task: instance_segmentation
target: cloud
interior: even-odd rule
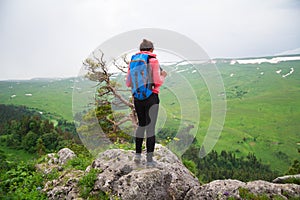
[[[193,0],[176,2],[169,0],[162,1],[148,0],[142,2],[137,0],[120,1],[114,0],[67,0],[63,1],[53,0],[29,0],[25,1],[19,0],[2,0],[0,4],[0,62],[1,70],[0,79],[21,78],[30,78],[38,76],[75,76],[79,70],[82,60],[100,44],[115,35],[135,29],[144,28],[160,28],[172,30],[185,35],[195,41],[206,50],[211,57],[241,57],[270,55],[291,49],[300,48],[300,30],[297,21],[300,17],[299,0],[269,0],[261,1],[257,0],[249,1],[227,0],[222,1],[212,0]]]

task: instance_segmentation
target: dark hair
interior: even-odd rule
[[[142,43],[140,45],[140,51],[151,51],[149,50],[154,49],[153,43],[151,41],[144,39],[143,39]]]

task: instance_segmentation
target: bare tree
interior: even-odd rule
[[[106,62],[104,59],[104,53],[99,49],[100,56],[96,56],[94,52],[92,58],[87,58],[83,63],[87,71],[86,78],[92,81],[98,82],[97,86],[99,87],[97,97],[95,101],[98,105],[119,104],[115,106],[120,106],[124,105],[130,109],[130,114],[126,116],[122,116],[122,120],[116,121],[114,117],[110,115],[107,115],[106,119],[113,124],[113,132],[116,132],[119,126],[124,123],[130,121],[135,129],[137,126],[137,117],[135,109],[131,99],[127,100],[120,94],[125,91],[120,89],[119,86],[115,80],[112,80],[112,76],[116,73],[110,73]],[[126,73],[129,62],[126,58],[126,55],[123,55],[121,65],[117,60],[113,60],[112,64],[120,71],[118,72]],[[111,101],[112,97],[118,100],[116,101]],[[130,92],[129,88],[126,92]]]

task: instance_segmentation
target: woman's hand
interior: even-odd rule
[[[161,76],[166,77],[167,76],[167,72],[165,71],[161,71]]]

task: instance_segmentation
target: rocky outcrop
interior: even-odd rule
[[[237,199],[244,199],[244,193],[250,194],[253,196],[262,196],[267,197],[270,199],[274,199],[275,197],[283,199],[288,199],[291,197],[297,198],[298,196],[300,199],[300,185],[292,184],[276,184],[264,181],[259,180],[245,183],[237,180],[216,180],[202,186],[191,189],[186,195],[185,199],[195,200],[202,199],[206,200],[215,199],[227,199],[230,197]]]
[[[146,160],[143,158],[141,164],[137,164],[133,161],[134,155],[134,151],[126,151],[118,149],[108,150],[99,156],[100,157],[94,161],[91,167],[103,171],[98,176],[94,190],[101,190],[119,197],[124,200],[141,199],[139,200],[148,199],[184,199],[188,191],[193,187],[200,186],[199,182],[189,171],[175,155],[166,148],[160,145],[156,145],[154,156],[154,158],[158,164],[152,168],[147,168],[145,165]]]
[[[60,199],[65,200],[69,200],[78,199],[79,197],[79,191],[78,184],[79,180],[84,174],[84,172],[79,170],[74,170],[70,171],[66,171],[61,174],[58,179],[53,180],[46,183],[44,187],[43,192],[47,193],[47,195],[48,199],[52,200],[56,200]]]
[[[58,169],[56,170],[60,171],[62,170],[62,166],[67,163],[67,161],[76,157],[76,154],[71,150],[67,148],[63,148],[57,153],[53,153],[47,154],[45,162],[36,165],[37,170],[43,172],[44,174],[48,174],[51,173],[53,169]]]
[[[47,181],[42,191],[46,193],[49,199],[57,200],[58,199],[65,199],[69,200],[78,198],[79,194],[78,183],[79,179],[84,175],[84,172],[80,170],[64,170],[64,165],[70,160],[76,157],[76,154],[71,150],[67,148],[63,148],[57,153],[53,153],[47,154],[45,162],[36,165],[37,170],[42,172],[46,175],[52,174],[56,173],[59,174],[58,178],[50,181]]]
[[[160,145],[156,145],[154,156],[154,160],[157,162],[156,166],[150,168],[146,167],[146,160],[144,156],[140,164],[136,164],[133,160],[135,152],[118,149],[113,149],[103,152],[85,171],[77,170],[64,169],[64,165],[68,159],[72,159],[75,155],[70,149],[63,149],[57,154],[48,154],[47,159],[44,164],[36,166],[45,173],[49,173],[50,169],[57,169],[59,172],[59,178],[47,182],[43,190],[47,195],[49,199],[80,199],[78,182],[82,177],[87,175],[92,169],[96,169],[97,175],[91,193],[94,194],[104,193],[109,194],[112,198],[118,198],[124,200],[132,200],[136,199],[141,200],[146,199],[172,200],[177,199],[181,200],[218,199],[227,199],[231,197],[235,199],[245,199],[245,193],[255,196],[263,195],[271,199],[275,198],[288,199],[291,197],[300,198],[300,185],[292,184],[280,184],[263,181],[254,181],[246,183],[236,180],[216,180],[202,186],[199,182],[173,153],[166,148]]]

